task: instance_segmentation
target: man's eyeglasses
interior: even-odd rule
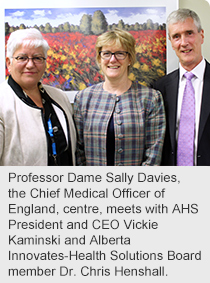
[[[102,59],[107,60],[109,60],[112,56],[113,54],[117,60],[124,60],[127,56],[128,53],[129,55],[129,52],[123,51],[117,51],[113,53],[109,51],[100,51],[99,53]]]
[[[34,64],[43,64],[45,62],[46,58],[39,56],[37,56],[30,58],[27,56],[19,56],[15,57],[11,57],[15,59],[16,59],[18,63],[24,64],[29,63],[27,62],[31,59],[32,60]]]

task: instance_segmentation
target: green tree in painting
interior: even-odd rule
[[[39,27],[40,32],[44,32],[44,27],[45,26],[41,25]]]
[[[7,21],[5,24],[5,35],[9,34],[10,28],[9,24],[8,23]]]
[[[136,22],[134,26],[134,30],[137,31],[140,29],[140,26],[138,22]]]
[[[111,30],[113,30],[117,28],[117,26],[118,25],[114,24],[110,27],[112,27]]]
[[[26,29],[26,26],[24,24],[20,24],[19,29]]]
[[[69,22],[65,22],[63,26],[64,31],[66,32],[70,32],[70,26]]]
[[[123,19],[119,20],[118,25],[119,30],[120,29],[124,29],[125,25],[123,20],[121,20]]]
[[[148,27],[145,29],[149,30],[153,30],[154,26],[153,21],[150,19],[148,19],[147,22],[146,26]]]
[[[59,28],[53,27],[52,28],[52,33],[56,33],[59,32],[58,29]]]
[[[63,24],[59,24],[58,26],[58,30],[59,32],[63,32],[64,31],[64,27]]]
[[[102,34],[103,32],[107,31],[108,25],[107,21],[103,13],[99,10],[98,10],[94,12],[92,20],[91,30],[93,34],[98,35]]]
[[[91,30],[92,16],[87,14],[84,14],[81,19],[80,24],[80,30],[83,34],[88,35],[92,34],[91,33]]]
[[[45,33],[51,33],[52,31],[52,27],[50,23],[46,23],[44,30]]]
[[[35,28],[39,30],[38,24],[37,26],[35,23],[34,28]]]

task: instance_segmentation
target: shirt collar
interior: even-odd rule
[[[193,69],[191,71],[196,77],[202,81],[203,81],[204,74],[206,65],[206,62],[204,58],[203,58],[201,62]],[[180,72],[180,80],[184,79],[183,78],[184,73],[186,73],[186,70],[180,65],[182,64],[179,64]]]
[[[8,79],[8,83],[15,93],[21,100],[29,105],[35,107],[33,106],[37,107],[36,105],[30,98],[22,89],[18,83],[13,79],[11,75],[10,75]],[[42,85],[41,82],[38,82],[38,86],[43,100],[43,104],[44,104],[44,100],[45,102],[49,97]]]

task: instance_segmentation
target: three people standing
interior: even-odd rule
[[[135,41],[131,34],[119,29],[107,32],[99,36],[96,43],[97,62],[104,76],[104,82],[90,87],[78,93],[75,98],[74,109],[74,115],[78,138],[76,148],[76,133],[73,122],[71,106],[63,91],[47,86],[43,86],[40,81],[45,69],[47,52],[49,47],[39,31],[35,29],[20,30],[12,33],[8,41],[6,62],[10,73],[9,80],[1,84],[0,127],[0,165],[75,165],[75,147],[77,165],[134,165],[178,165],[182,166],[203,165],[210,165],[210,135],[209,131],[210,123],[210,81],[210,64],[203,58],[201,48],[204,41],[204,34],[199,17],[196,13],[188,9],[179,9],[170,14],[167,20],[169,38],[180,63],[178,69],[153,83],[152,87],[156,89],[148,88],[128,79],[129,71],[135,61]],[[166,123],[165,118],[164,105],[166,113]]]

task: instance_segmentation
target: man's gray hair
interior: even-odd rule
[[[201,22],[199,16],[193,11],[189,9],[183,9],[185,8],[176,10],[169,14],[166,24],[167,24],[167,27],[172,24],[174,24],[180,22],[184,22],[186,19],[191,18],[193,19],[199,33],[202,29]]]

